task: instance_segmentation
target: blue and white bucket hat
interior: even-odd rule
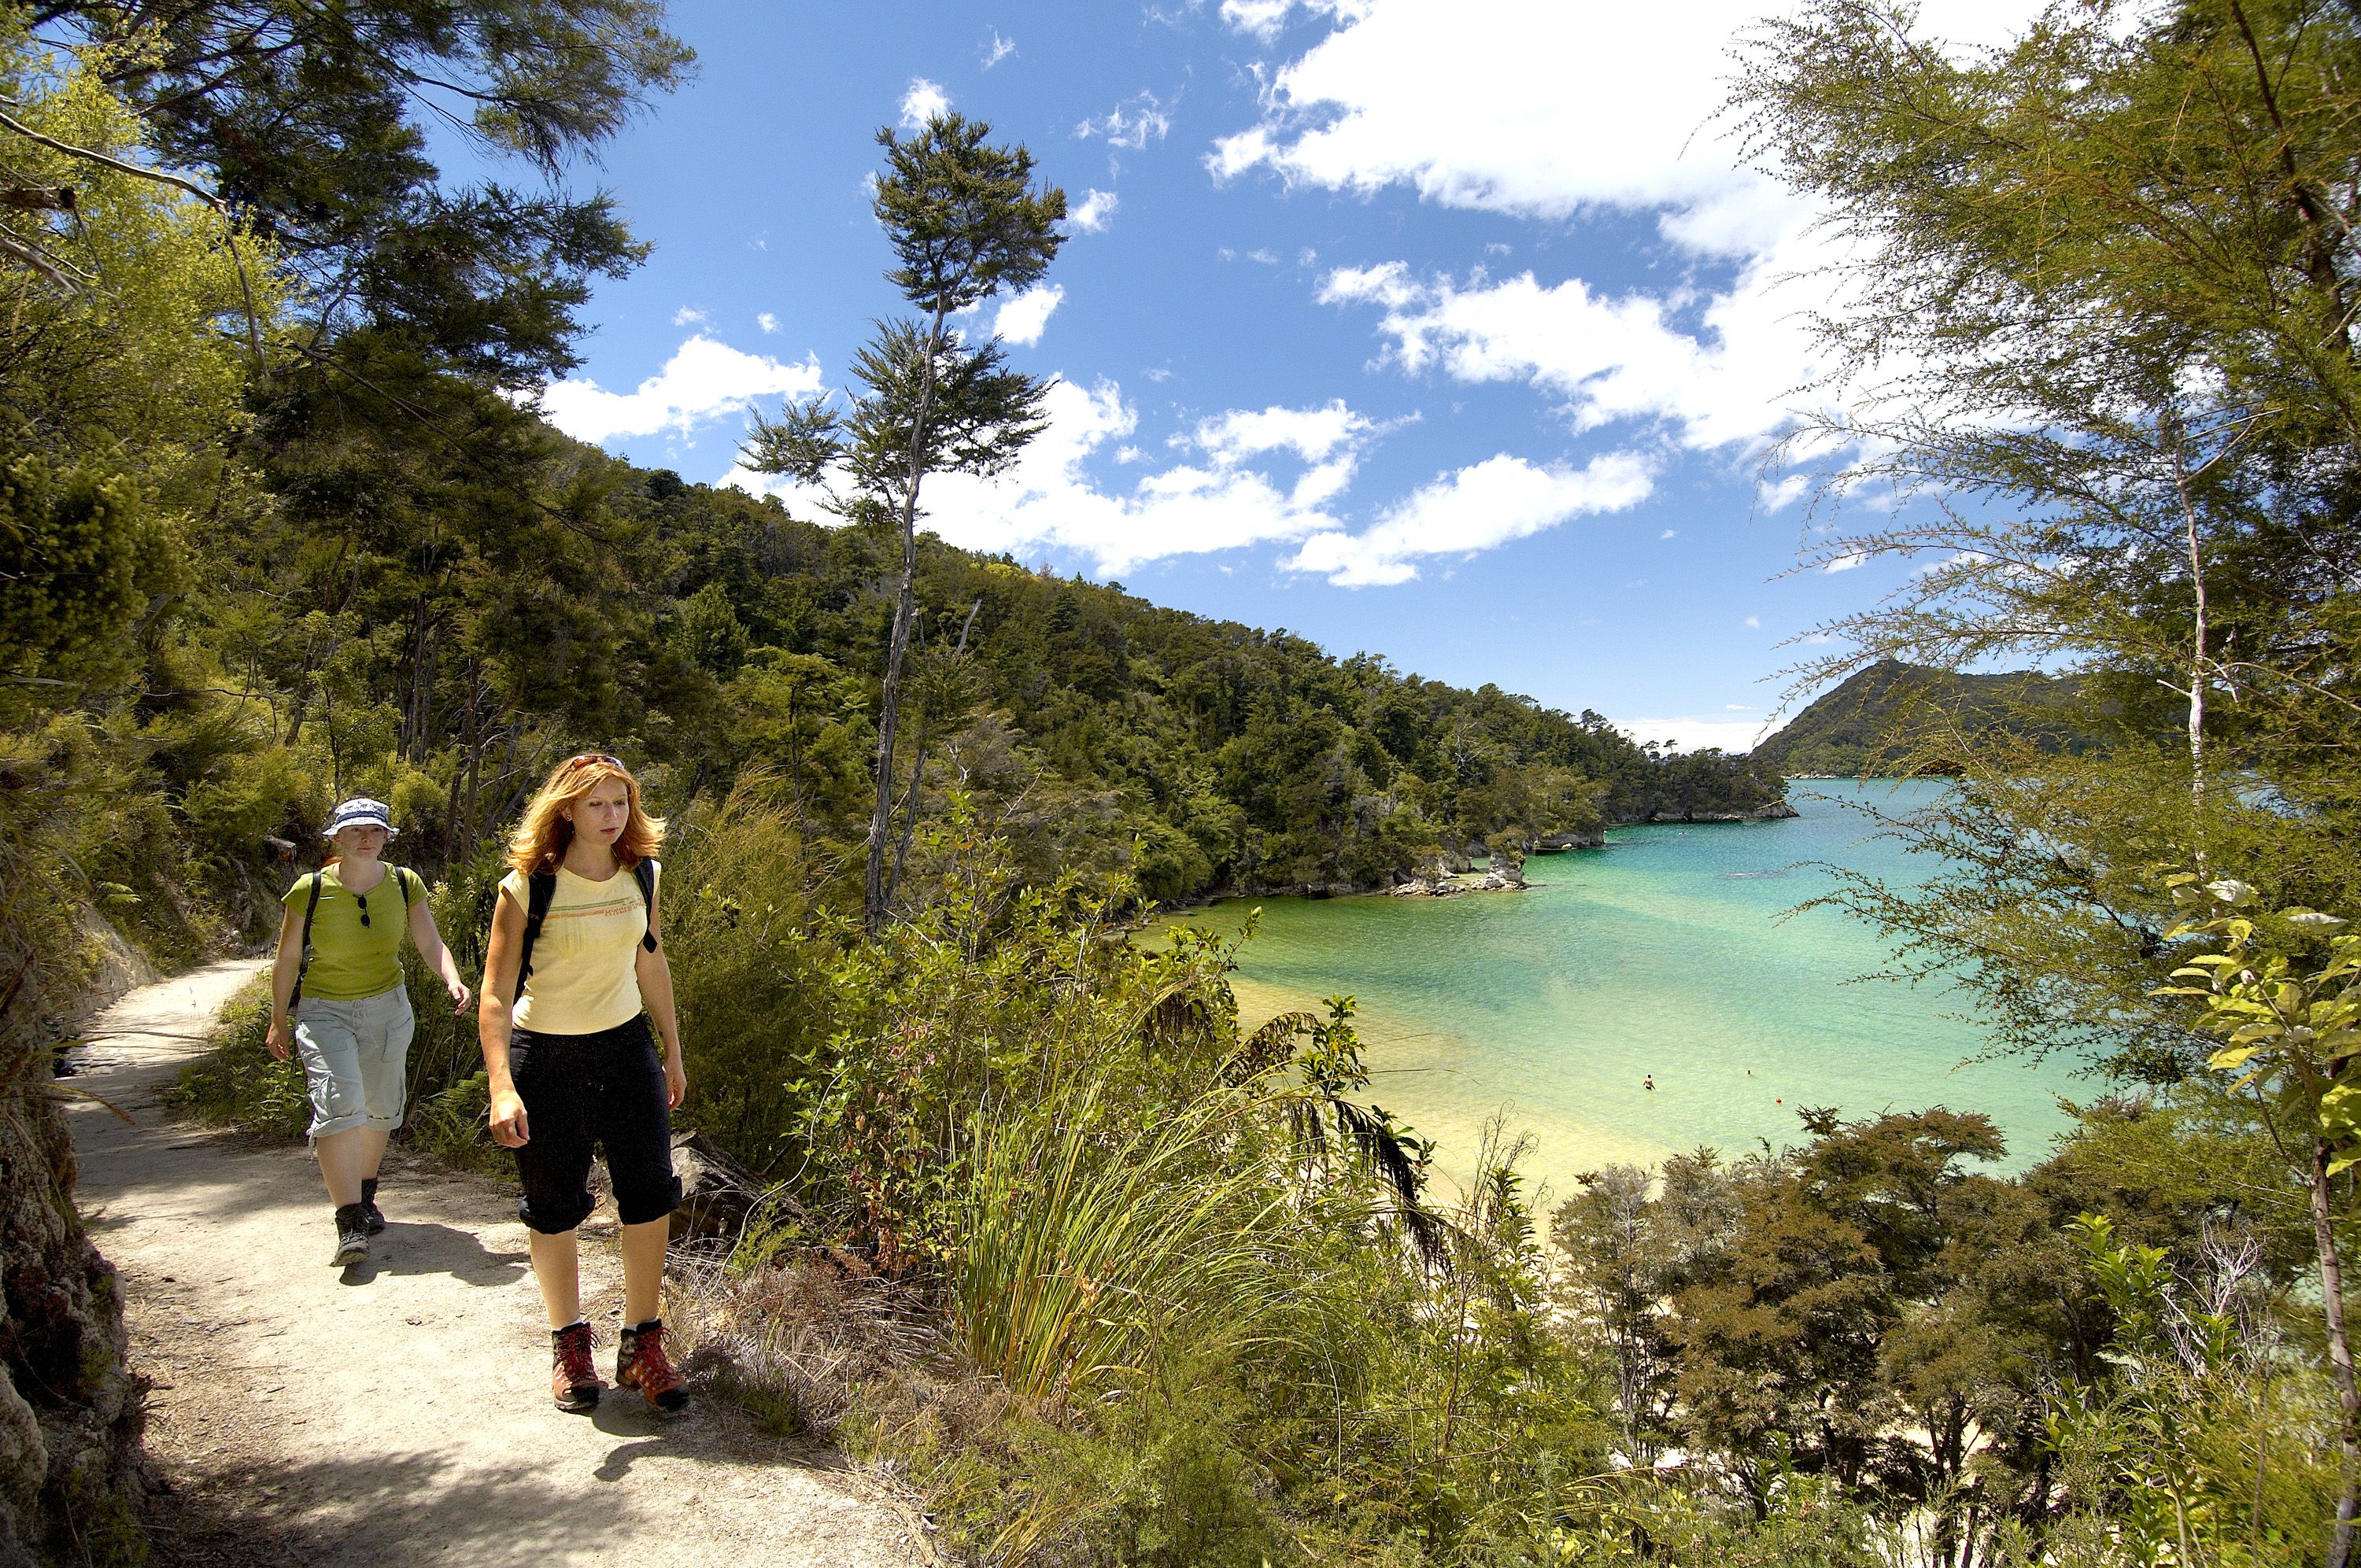
[[[390,838],[397,836],[399,831],[390,822],[390,808],[382,802],[366,797],[355,797],[342,803],[335,808],[323,832],[324,837],[332,838],[343,828],[357,826],[376,826],[385,828]]]

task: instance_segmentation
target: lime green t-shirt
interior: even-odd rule
[[[343,888],[336,866],[324,867],[319,901],[312,921],[311,959],[302,981],[302,994],[327,1000],[353,1000],[379,995],[404,983],[399,958],[407,929],[404,887],[412,905],[425,896],[423,883],[408,869],[387,867],[387,875],[365,895],[357,895]],[[297,878],[281,901],[300,917],[310,901],[313,879],[309,874]],[[361,924],[365,902],[369,924]]]

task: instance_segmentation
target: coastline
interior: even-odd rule
[[[1571,1195],[1579,1176],[1614,1163],[1653,1168],[1676,1150],[1670,1145],[1560,1120],[1547,1129],[1520,1124],[1509,1101],[1489,1109],[1455,1102],[1465,1096],[1433,1091],[1461,1075],[1444,1061],[1474,1049],[1473,1040],[1356,1004],[1353,1021],[1372,1080],[1362,1101],[1396,1111],[1420,1136],[1435,1140],[1433,1196],[1440,1203],[1466,1190],[1472,1181],[1486,1122],[1496,1110],[1505,1115],[1504,1131],[1510,1138],[1529,1133],[1534,1147],[1519,1168],[1528,1179],[1528,1197],[1543,1185],[1553,1204]],[[1230,981],[1237,1000],[1242,1035],[1286,1011],[1325,1012],[1323,999],[1235,974]],[[1419,1107],[1414,1114],[1401,1112],[1405,1102]]]
[[[1702,826],[1790,820],[1802,814],[1784,798],[1763,806],[1736,811],[1663,812],[1613,822],[1592,833],[1547,835],[1531,850],[1526,865],[1542,857],[1608,849],[1609,830],[1640,826]],[[1257,898],[1344,898],[1392,894],[1423,883],[1431,884],[1445,879],[1397,873],[1386,881],[1231,885],[1158,904],[1156,915],[1160,916],[1205,908],[1219,903]],[[1455,891],[1522,891],[1530,883],[1487,883],[1485,873],[1468,871],[1476,856],[1461,855],[1461,866],[1447,868],[1450,880],[1474,876],[1474,882],[1459,882]]]
[[[1252,909],[1263,910],[1258,934],[1232,979],[1246,1027],[1337,992],[1354,995],[1371,1085],[1355,1098],[1393,1111],[1437,1145],[1438,1203],[1472,1170],[1486,1123],[1505,1109],[1507,1132],[1536,1135],[1527,1171],[1564,1195],[1579,1175],[1612,1162],[1654,1168],[1669,1156],[1710,1145],[1729,1157],[1796,1142],[1804,1106],[1834,1106],[1850,1116],[1938,1104],[1992,1114],[2009,1142],[2004,1170],[2032,1163],[2064,1125],[2057,1106],[2076,1066],[1987,1059],[1972,1011],[1948,990],[1859,983],[1886,961],[1876,938],[1827,909],[1790,917],[1820,886],[1816,866],[1837,861],[1893,877],[1910,874],[1898,851],[1847,808],[1856,796],[1932,790],[1935,785],[1832,784],[1797,795],[1804,820],[1732,828],[1702,823],[1636,825],[1612,834],[1616,854],[1570,858],[1553,873],[1538,867],[1529,898],[1245,898],[1194,911],[1161,910],[1150,927],[1189,925],[1235,935]]]

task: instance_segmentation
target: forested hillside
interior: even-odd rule
[[[2080,751],[2096,740],[2090,716],[2073,710],[2082,685],[2074,680],[2027,672],[1968,675],[1886,657],[1862,669],[1809,704],[1747,755],[1757,766],[1786,775],[1888,776],[1902,773],[1956,773],[1960,760],[1997,737],[2018,737],[2042,750]]]

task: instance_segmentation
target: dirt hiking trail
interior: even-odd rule
[[[821,1453],[774,1439],[735,1409],[702,1398],[671,1419],[611,1388],[591,1417],[561,1414],[547,1397],[548,1340],[511,1192],[504,1184],[391,1156],[379,1199],[390,1223],[365,1266],[332,1268],[333,1223],[316,1169],[304,1146],[267,1146],[199,1127],[165,1110],[159,1092],[203,1049],[219,1010],[259,969],[239,961],[135,990],[94,1022],[69,1082],[121,1106],[136,1127],[85,1101],[71,1104],[82,1213],[125,1283],[135,1370],[152,1381],[147,1448],[170,1490],[153,1512],[161,1564],[746,1564],[758,1561],[882,1568],[932,1561],[909,1533],[910,1516]],[[584,1295],[603,1377],[611,1379],[621,1290],[614,1246],[585,1235]]]

